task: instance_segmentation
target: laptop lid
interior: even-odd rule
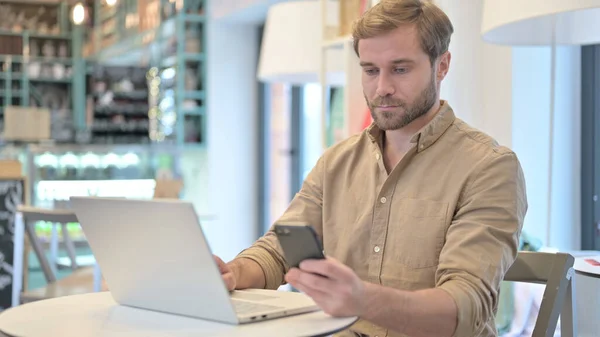
[[[229,295],[207,242],[192,204],[177,200],[135,200],[112,198],[80,197],[71,197],[71,204],[114,298],[120,304],[140,308],[231,323],[238,323]]]

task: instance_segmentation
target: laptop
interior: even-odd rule
[[[313,300],[301,293],[281,291],[261,290],[228,291],[207,242],[192,204],[177,200],[134,200],[118,198],[72,197],[70,202],[115,301],[121,305],[233,324],[240,324],[317,311],[318,307]]]

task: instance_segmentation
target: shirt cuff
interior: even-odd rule
[[[477,309],[474,305],[474,295],[463,285],[459,282],[455,281],[448,281],[437,288],[442,289],[452,297],[457,307],[457,327],[452,337],[477,336],[483,330],[483,322],[479,322],[476,317],[478,316],[475,311]]]
[[[247,249],[238,254],[235,258],[246,258],[255,261],[259,265],[263,272],[265,279],[265,289],[270,289],[277,290],[283,283],[283,272],[274,260],[273,256],[265,249],[259,246],[255,246]]]

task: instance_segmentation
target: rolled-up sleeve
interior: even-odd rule
[[[318,235],[322,239],[323,182],[324,166],[324,157],[321,157],[315,166],[308,175],[303,184],[301,190],[297,193],[284,213],[275,223],[305,223],[313,226]],[[269,231],[259,239],[249,248],[241,252],[236,258],[248,258],[258,263],[262,269],[265,277],[267,289],[276,289],[284,283],[284,276],[289,269],[275,233],[272,226]]]
[[[516,258],[519,239],[527,207],[525,184],[522,170],[516,155],[508,149],[502,148],[490,154],[475,170],[472,179],[466,184],[453,219],[446,236],[446,242],[440,256],[440,261],[436,275],[436,287],[445,291],[454,299],[458,309],[457,327],[454,336],[479,336],[488,324],[493,321],[498,302],[500,284],[505,274]]]
[[[283,282],[283,277],[288,269],[280,249],[277,238],[272,231],[269,231],[249,248],[241,252],[236,258],[246,258],[254,261],[258,263],[262,270],[266,281],[265,286],[266,289],[277,289]]]

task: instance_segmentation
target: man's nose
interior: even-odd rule
[[[380,74],[378,83],[377,92],[378,96],[383,97],[389,96],[394,94],[395,93],[395,89],[392,81],[391,80],[390,76],[385,74]]]

